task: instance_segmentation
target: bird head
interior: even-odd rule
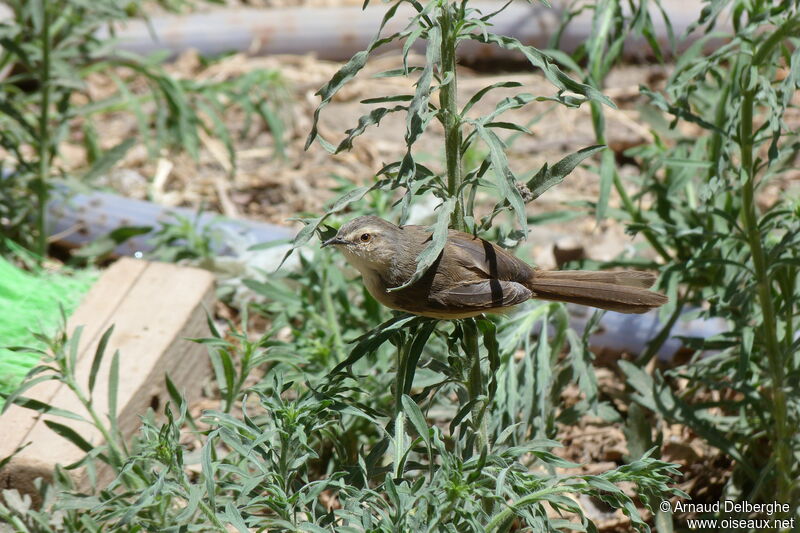
[[[381,272],[393,264],[398,246],[402,243],[401,228],[389,222],[374,216],[361,216],[343,225],[334,237],[324,242],[322,246],[334,246],[342,252],[347,260],[362,273],[367,269]]]

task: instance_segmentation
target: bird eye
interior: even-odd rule
[[[362,242],[368,242],[371,240],[371,236],[369,233],[365,233],[360,236],[361,243]]]

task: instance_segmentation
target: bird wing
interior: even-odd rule
[[[454,311],[485,310],[501,308],[516,305],[525,301],[531,297],[531,291],[519,283],[494,279],[451,286],[446,290],[439,291],[431,294],[429,299],[437,304],[441,305],[443,309]]]
[[[478,279],[493,279],[525,283],[531,276],[533,269],[526,263],[494,244],[474,236],[456,231],[450,231],[447,247],[443,258],[443,262],[453,261],[459,266],[467,269],[476,274]]]

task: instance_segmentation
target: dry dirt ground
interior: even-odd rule
[[[317,213],[336,195],[329,189],[337,185],[336,177],[367,184],[384,164],[399,159],[404,152],[404,118],[400,113],[385,117],[379,128],[372,128],[356,141],[352,151],[331,156],[315,142],[306,152],[303,147],[319,97],[314,94],[333,74],[340,65],[306,56],[254,57],[235,55],[206,67],[195,54],[185,53],[167,68],[171,73],[196,80],[226,80],[256,69],[278,69],[290,92],[289,104],[280,106],[286,127],[283,137],[287,157],[276,157],[272,135],[264,128],[237,142],[235,171],[219,141],[204,135],[200,157],[197,161],[185,154],[165,153],[155,159],[149,157],[144,145],[136,146],[103,183],[127,195],[170,205],[204,206],[233,217],[249,217],[282,224],[299,213]],[[529,126],[533,134],[519,136],[507,153],[513,169],[521,175],[538,170],[545,163],[552,164],[573,151],[594,144],[588,106],[571,110],[544,101],[505,115],[505,119]],[[583,217],[566,224],[538,226],[528,239],[531,261],[544,267],[555,266],[551,248],[556,241],[567,238],[585,247],[588,257],[599,260],[613,259],[634,244],[621,226],[610,221],[597,225],[591,217]],[[343,137],[343,130],[352,127],[370,106],[358,103],[365,98],[413,91],[411,81],[402,79],[371,79],[370,75],[399,65],[397,55],[377,56],[354,82],[345,87],[321,115],[320,133],[332,142]],[[621,108],[607,111],[608,146],[619,153],[650,138],[650,132],[637,121],[638,84],[658,85],[664,77],[664,66],[641,66],[620,69],[611,75],[606,91]],[[563,208],[563,202],[595,201],[598,193],[598,175],[579,167],[561,184],[531,204],[530,211],[535,214]],[[517,91],[549,96],[555,92],[541,75],[525,70],[512,73],[481,74],[462,66],[460,72],[459,91],[463,102],[487,84],[512,78],[524,85]],[[108,148],[137,133],[136,117],[131,113],[118,112],[104,117],[97,123],[103,147]],[[418,144],[416,156],[434,169],[443,167],[442,129],[435,123]],[[79,131],[65,148],[62,166],[68,169],[84,165],[85,155]],[[117,90],[112,80],[101,72],[91,78],[90,95],[99,100]],[[513,93],[509,89],[492,91],[473,111],[477,115],[492,110],[499,100]],[[233,112],[226,119],[234,130],[241,127],[241,114]],[[621,166],[623,175],[636,172],[633,166]]]
[[[142,146],[135,146],[104,183],[126,195],[172,205],[205,206],[233,217],[246,217],[284,224],[299,213],[320,213],[335,194],[329,189],[337,185],[336,176],[358,183],[370,183],[383,164],[399,159],[403,153],[404,120],[400,115],[387,117],[380,126],[358,139],[352,151],[332,156],[315,143],[307,152],[303,147],[318,100],[314,93],[335,73],[339,64],[316,60],[314,56],[254,57],[235,55],[207,66],[193,53],[186,53],[166,68],[176,75],[197,80],[225,80],[258,69],[279,69],[291,96],[282,111],[287,128],[283,136],[287,156],[276,158],[272,136],[264,127],[236,144],[237,167],[233,169],[219,141],[205,136],[198,161],[183,154],[163,153],[153,161]],[[506,120],[529,125],[533,134],[521,136],[508,151],[513,169],[521,174],[536,170],[546,162],[552,164],[568,153],[594,143],[588,106],[571,110],[547,103],[536,103],[507,116]],[[545,267],[554,267],[553,243],[567,238],[584,247],[589,258],[606,261],[633,249],[637,241],[626,235],[622,226],[612,222],[596,223],[589,215],[570,222],[536,227],[527,244],[530,261]],[[604,90],[620,108],[607,111],[608,145],[617,153],[650,139],[651,133],[638,119],[639,84],[659,88],[670,67],[651,65],[624,67],[613,71]],[[686,476],[677,483],[698,501],[714,501],[728,474],[726,460],[683,427],[662,427],[662,458],[682,465]],[[343,130],[353,126],[368,107],[358,102],[365,98],[410,92],[411,81],[399,79],[371,79],[369,75],[399,65],[397,55],[375,56],[361,77],[345,88],[321,116],[320,132],[329,140],[341,139]],[[597,420],[584,420],[580,425],[564,428],[558,439],[565,445],[560,453],[568,459],[585,464],[584,471],[597,473],[620,464],[628,452],[622,428]],[[531,204],[530,211],[534,214],[563,208],[565,201],[594,201],[598,194],[598,176],[585,168],[578,168],[561,184]],[[479,73],[464,67],[459,71],[462,102],[489,83],[511,78],[524,84],[521,91],[550,96],[554,92],[542,76],[527,69],[510,73]],[[97,122],[104,147],[110,147],[136,132],[136,118],[130,113],[114,113]],[[442,168],[442,131],[434,125],[419,144],[418,154],[431,167]],[[626,531],[630,526],[621,512],[609,513],[597,502],[584,501],[583,506],[598,520],[602,531]],[[624,409],[623,386],[610,364],[597,370],[603,392]],[[78,140],[66,146],[61,164],[67,169],[83,166],[86,153]],[[92,97],[101,98],[116,90],[108,75],[99,72],[89,81]],[[494,91],[474,112],[485,113],[510,92]],[[233,112],[227,119],[233,129],[241,128],[241,117]],[[631,176],[637,169],[623,164],[622,176]],[[618,204],[613,194],[611,204]],[[567,396],[565,402],[576,401]]]

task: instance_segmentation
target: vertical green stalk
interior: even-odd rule
[[[393,475],[395,479],[400,479],[403,475],[402,457],[405,451],[405,415],[402,405],[402,397],[404,393],[404,371],[406,367],[409,349],[413,343],[413,337],[409,336],[402,342],[398,343],[396,360],[397,376],[395,380],[394,401],[394,440],[395,450],[393,462]]]
[[[639,210],[633,202],[627,192],[617,170],[616,165],[614,165],[613,172],[613,185],[623,204],[624,209],[629,215],[634,223],[644,225],[645,221]],[[607,144],[605,133],[605,122],[601,104],[593,100],[590,105],[596,139],[598,144]],[[671,259],[670,254],[658,240],[652,231],[645,228],[642,232],[647,241],[660,256],[668,263]],[[592,85],[599,89],[601,84],[591,80]]]
[[[395,380],[394,403],[394,412],[395,416],[402,411],[402,397],[405,392],[405,372],[408,362],[408,354],[414,340],[413,335],[409,335],[403,342],[398,343],[396,355],[396,361],[397,375]]]
[[[474,319],[470,318],[463,321],[463,327],[465,351],[470,360],[469,382],[467,384],[469,400],[475,402],[472,409],[472,416],[473,430],[477,433],[479,441],[479,449],[489,448],[488,425],[484,415],[487,407],[488,399],[485,390],[481,368],[477,326]]]
[[[457,103],[457,83],[456,60],[457,33],[454,27],[455,18],[452,10],[457,8],[448,2],[442,2],[442,13],[440,19],[440,24],[442,33],[441,48],[442,73],[443,77],[449,77],[449,81],[440,88],[440,110],[443,120],[445,139],[445,151],[447,175],[447,187],[449,196],[456,199],[456,204],[451,220],[451,226],[460,231],[466,231],[464,219],[464,207],[462,197],[462,185],[463,177],[461,165],[461,120]]]
[[[336,311],[330,291],[330,284],[328,281],[328,272],[331,265],[331,261],[328,254],[323,254],[323,269],[321,291],[322,289],[322,298],[329,330],[332,333],[336,360],[341,361],[345,353],[345,344],[342,337],[340,325],[336,315]]]
[[[742,205],[741,216],[753,263],[758,297],[763,319],[762,329],[771,381],[771,387],[769,391],[774,419],[774,464],[771,468],[778,474],[776,501],[788,502],[791,488],[790,472],[791,468],[790,430],[787,426],[787,400],[785,394],[785,374],[779,345],[775,314],[771,293],[771,282],[767,269],[767,261],[761,240],[755,203],[755,181],[753,117],[756,89],[749,87],[743,93],[739,141],[741,154],[742,170],[745,174],[741,189]],[[746,63],[744,68],[750,68]]]
[[[613,22],[621,8],[619,0],[604,4],[603,10],[599,17],[595,13],[594,27],[589,45],[589,57],[588,74],[585,81],[598,90],[602,89],[603,81],[610,67],[606,56],[609,52],[606,42],[612,30]],[[622,201],[624,208],[634,223],[644,225],[644,219],[630,198],[621,180],[615,164],[612,164],[612,182],[617,193]],[[598,144],[607,145],[605,134],[605,120],[601,103],[593,99],[590,103],[593,127]],[[653,248],[665,261],[669,262],[671,258],[668,252],[658,240],[654,233],[648,229],[644,229],[642,233]],[[602,4],[596,3],[595,10],[599,10]]]
[[[457,33],[455,23],[458,18],[453,11],[459,7],[448,2],[442,2],[442,11],[440,23],[442,33],[441,46],[442,76],[450,79],[440,88],[440,111],[443,115],[448,195],[457,200],[450,224],[459,231],[466,231],[462,186],[463,181],[461,148],[462,144],[461,119],[457,102],[457,82],[456,59]],[[472,318],[462,322],[463,328],[465,352],[470,361],[470,372],[467,387],[471,401],[485,396],[484,385],[481,372],[477,325]],[[486,407],[485,401],[476,401],[473,410],[473,426],[479,437],[480,448],[488,447],[488,430],[484,415]]]
[[[50,151],[49,118],[51,84],[50,79],[50,54],[51,50],[50,25],[50,17],[48,0],[40,0],[42,4],[42,26],[41,30],[42,64],[39,81],[41,89],[41,104],[39,118],[38,142],[36,143],[37,153],[39,160],[39,171],[35,186],[38,204],[37,209],[36,221],[38,233],[37,253],[41,258],[45,257],[47,244],[46,225],[46,208],[48,196],[47,185],[50,169]]]

